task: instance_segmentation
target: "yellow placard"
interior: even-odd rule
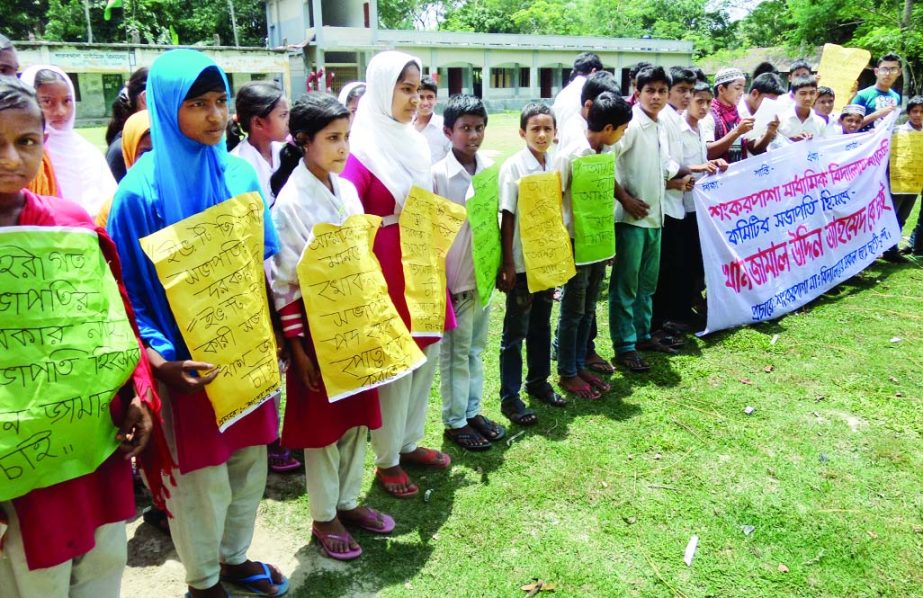
[[[403,270],[405,281],[405,296],[411,320],[411,332],[413,336],[442,336],[445,323],[446,299],[446,278],[445,257],[466,218],[466,211],[463,206],[415,186],[408,195],[399,219]]]
[[[526,176],[519,180],[518,214],[521,240],[529,291],[533,293],[563,285],[577,273],[569,234],[563,223],[560,172],[555,171]]]
[[[264,245],[264,202],[258,193],[250,192],[235,197],[141,239],[141,247],[154,264],[176,321],[193,360],[213,363],[221,368],[221,374],[204,388],[214,409],[218,426],[222,432],[278,392],[281,385],[275,342],[268,306],[263,265]]]
[[[890,155],[890,181],[892,193],[906,193],[919,194],[923,189],[923,133],[919,133],[907,131],[900,131],[892,135]]]
[[[382,219],[372,215],[352,215],[342,225],[320,224],[314,226],[312,242],[306,247],[297,268],[299,281],[312,340],[328,400],[334,402],[393,381],[409,373],[427,361],[392,303],[380,265],[371,248]]]
[[[843,107],[849,103],[853,96],[852,90],[860,75],[871,59],[870,51],[859,48],[847,48],[834,44],[828,43],[824,45],[821,59],[818,69],[819,84],[833,89],[835,94],[834,111],[841,111]]]

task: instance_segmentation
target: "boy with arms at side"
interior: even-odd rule
[[[888,53],[878,59],[874,72],[876,79],[875,84],[862,90],[852,99],[850,103],[864,106],[866,110],[866,115],[863,120],[862,127],[863,131],[880,124],[882,118],[894,111],[900,109],[901,101],[901,95],[892,88],[902,75],[902,62],[900,57],[893,53]]]
[[[826,129],[826,124],[823,119],[814,112],[813,108],[817,94],[817,83],[814,76],[795,78],[790,88],[794,99],[794,103],[779,114],[780,123],[779,128],[780,133],[788,139],[794,142],[823,137]]]
[[[447,284],[458,327],[445,333],[441,346],[441,391],[443,406],[444,436],[462,448],[474,451],[490,449],[492,441],[501,440],[506,430],[480,413],[483,385],[483,364],[481,356],[486,345],[489,320],[489,305],[483,307],[477,291],[472,252],[472,233],[470,223],[466,220],[446,257]],[[463,206],[472,194],[471,182],[474,175],[491,166],[491,162],[478,153],[489,117],[483,104],[476,96],[458,95],[450,98],[443,114],[445,135],[451,142],[452,148],[448,155],[432,167],[434,192]]]
[[[576,266],[576,275],[565,284],[562,296],[558,328],[558,362],[559,386],[568,393],[584,398],[594,400],[610,389],[609,385],[595,376],[586,368],[587,346],[592,324],[595,320],[595,312],[600,286],[605,275],[605,260],[595,263]],[[632,108],[616,93],[604,92],[593,100],[587,111],[587,131],[583,139],[577,139],[571,145],[564,148],[555,156],[554,164],[561,174],[563,197],[564,220],[571,238],[575,238],[573,206],[571,193],[572,171],[573,162],[578,158],[612,151],[612,147],[624,134],[632,115]]]
[[[501,237],[503,260],[497,287],[507,294],[506,306],[500,350],[501,412],[514,423],[523,426],[533,426],[538,420],[533,410],[527,408],[519,396],[522,380],[522,343],[526,342],[528,369],[525,388],[529,395],[553,406],[563,406],[567,402],[555,392],[547,380],[550,374],[550,320],[554,289],[529,293],[521,242],[518,212],[518,184],[522,177],[552,170],[547,153],[555,136],[556,124],[553,112],[546,104],[530,103],[523,108],[520,119],[520,135],[528,146],[505,161],[499,175],[501,222]]]
[[[923,96],[915,96],[909,100],[907,107],[908,121],[897,127],[897,131],[912,134],[923,133]],[[897,211],[897,215],[901,228],[911,213],[917,194],[893,194],[894,203]],[[919,232],[923,226],[923,217],[919,217],[914,231],[911,235],[908,246],[899,253],[904,254],[912,253],[917,254],[923,253],[923,241],[920,237]]]
[[[423,77],[420,84],[419,92],[420,100],[413,123],[416,130],[423,134],[426,139],[430,152],[432,165],[441,160],[447,155],[451,148],[451,144],[443,132],[443,117],[434,113],[437,100],[438,87],[436,81],[429,77]]]

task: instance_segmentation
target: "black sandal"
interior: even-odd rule
[[[568,401],[558,394],[549,386],[548,386],[540,391],[535,391],[527,390],[528,395],[551,406],[558,407],[563,407],[567,405]]]
[[[466,421],[471,427],[482,435],[487,441],[496,441],[505,437],[506,433],[506,429],[501,425],[480,414]]]
[[[614,363],[621,365],[629,370],[629,371],[637,373],[649,371],[651,367],[649,363],[645,361],[637,351],[631,351],[617,355],[614,359]]]
[[[142,512],[142,518],[144,523],[154,528],[168,536],[171,536],[167,513],[152,506],[148,506]]]
[[[670,355],[675,355],[679,353],[679,350],[654,338],[644,341],[640,341],[636,343],[636,347],[638,350],[664,353]]]
[[[528,427],[534,425],[538,422],[538,418],[533,410],[526,407],[519,397],[509,399],[501,402],[501,413],[505,416],[513,423],[524,427]]]
[[[465,427],[457,429],[444,429],[444,436],[463,449],[471,451],[482,451],[490,449],[492,446],[491,442],[477,431],[468,426]]]

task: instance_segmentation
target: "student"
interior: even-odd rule
[[[575,275],[565,285],[562,293],[558,327],[558,351],[557,368],[559,376],[559,385],[566,393],[592,400],[600,399],[601,393],[610,391],[610,385],[591,373],[586,366],[587,347],[600,289],[605,273],[606,261],[591,264],[577,265]],[[554,166],[561,174],[563,196],[564,220],[571,238],[575,238],[573,206],[571,192],[573,162],[579,158],[611,151],[624,134],[632,115],[632,109],[618,93],[603,92],[590,101],[586,117],[587,131],[582,141],[578,139],[569,146],[562,148],[554,157]],[[609,226],[614,226],[614,221],[610,221]]]
[[[58,68],[50,65],[40,65],[26,68],[21,79],[35,89],[45,117],[46,144],[45,149],[51,159],[60,195],[80,204],[91,216],[95,216],[101,206],[116,190],[116,183],[102,153],[92,144],[74,130],[76,112],[74,88],[70,78]]]
[[[923,96],[914,96],[908,101],[907,108],[908,121],[897,127],[897,131],[912,134],[918,134],[923,132]],[[901,194],[893,193],[892,196],[896,214],[901,231],[912,210],[918,193],[908,194]],[[895,261],[893,252],[887,253],[885,258],[895,263],[904,263],[903,254],[911,253],[916,242],[916,229],[910,239],[907,248],[899,252],[899,257]],[[923,222],[918,216],[918,225],[914,228],[919,228],[919,222]]]
[[[860,91],[853,98],[850,103],[864,106],[866,110],[866,115],[863,120],[861,130],[865,131],[883,122],[883,118],[892,112],[900,109],[901,101],[901,95],[892,88],[902,74],[902,61],[900,57],[892,52],[882,56],[877,60],[874,72],[876,79],[875,84]]]
[[[772,105],[773,111],[777,111],[779,107],[773,103],[781,95],[786,93],[781,80],[777,75],[770,73],[764,73],[754,79],[747,94],[743,96],[738,104],[738,112],[742,118],[754,118],[764,102],[768,100]],[[742,155],[746,157],[763,153],[768,150],[777,137],[778,128],[780,123],[778,115],[776,113],[763,130],[752,130],[744,136],[742,144]]]
[[[823,137],[826,130],[826,124],[823,119],[814,112],[813,108],[817,94],[817,82],[813,76],[795,78],[791,84],[791,92],[793,96],[793,103],[786,108],[779,114],[779,132],[789,140],[795,142]]]
[[[222,433],[218,430],[213,409],[203,389],[220,373],[212,364],[191,360],[152,262],[141,249],[139,239],[245,192],[262,192],[252,167],[239,158],[227,154],[224,138],[228,120],[228,84],[224,72],[206,55],[189,49],[170,50],[156,59],[149,73],[147,98],[153,147],[128,173],[118,188],[107,226],[118,247],[130,299],[135,308],[142,337],[166,406],[165,422],[170,444],[177,460],[176,484],[167,503],[172,540],[186,571],[186,580],[191,598],[226,596],[222,583],[239,583],[255,592],[278,597],[288,590],[288,582],[276,568],[247,559],[259,502],[265,487],[267,468],[266,445],[278,437],[278,416],[273,402],[269,400]],[[279,244],[267,208],[264,214],[264,259],[276,253]]]
[[[365,94],[366,86],[364,82],[349,82],[341,90],[338,97],[338,101],[345,106],[346,106],[350,114],[350,122],[352,122],[356,112],[360,98]]]
[[[371,508],[359,505],[368,430],[381,427],[381,416],[377,390],[365,391],[331,403],[321,378],[311,334],[306,324],[297,267],[305,248],[312,242],[314,226],[324,223],[340,225],[350,216],[364,212],[353,184],[339,177],[349,151],[349,111],[332,96],[316,93],[302,96],[292,107],[290,125],[293,142],[283,150],[282,165],[273,178],[275,184],[285,182],[279,193],[272,214],[280,239],[280,251],[272,259],[272,287],[275,306],[280,314],[292,361],[286,377],[286,401],[283,445],[304,449],[306,481],[313,524],[312,533],[328,557],[339,560],[352,560],[361,555],[362,550],[343,525],[351,525],[379,534],[388,534],[396,527],[392,518]]]
[[[392,301],[405,324],[410,328],[411,323],[404,293],[404,279],[401,259],[399,215],[412,186],[432,190],[430,155],[426,140],[411,124],[419,102],[421,63],[417,58],[401,52],[386,51],[375,55],[369,63],[366,74],[367,91],[359,105],[352,129],[351,152],[341,177],[354,183],[366,213],[383,217],[383,224],[375,239],[374,251],[381,265]],[[452,460],[446,453],[419,446],[424,434],[427,407],[439,353],[438,337],[418,338],[415,340],[428,360],[412,373],[379,388],[383,426],[371,433],[372,445],[376,455],[376,478],[386,492],[400,499],[416,495],[419,490],[401,466],[411,464],[447,470]],[[447,328],[454,328],[454,316],[447,302]]]
[[[755,67],[753,72],[751,76],[751,80],[754,80],[761,75],[767,73],[778,75],[779,73],[778,69],[770,62],[765,61],[760,63]]]
[[[606,71],[599,70],[584,78],[584,82],[578,97],[579,107],[567,120],[558,120],[558,113],[554,111],[556,119],[561,124],[557,129],[557,148],[562,149],[577,143],[582,144],[586,138],[587,126],[585,114],[596,97],[601,93],[605,91],[620,93],[619,87],[614,75]]]
[[[141,156],[152,148],[150,133],[150,119],[148,111],[144,109],[131,115],[124,123],[118,138],[120,142],[122,154],[122,163],[129,170]],[[106,227],[113,199],[109,198],[100,209],[95,218],[96,224],[101,227]]]
[[[829,125],[832,121],[836,122],[836,115],[832,114],[835,102],[835,93],[832,88],[824,86],[818,86],[817,90],[817,94],[813,108],[814,112],[824,120]]]
[[[420,100],[413,123],[416,130],[422,133],[428,144],[432,165],[443,159],[451,149],[451,145],[443,132],[443,117],[433,113],[437,102],[438,85],[435,80],[429,77],[422,77],[419,94]]]
[[[235,100],[235,111],[234,122],[229,130],[228,142],[230,154],[242,158],[255,169],[264,196],[272,207],[274,200],[270,184],[271,176],[279,166],[279,155],[289,131],[289,104],[281,88],[274,83],[262,81],[253,81],[246,84],[238,90]],[[277,448],[273,467],[274,471],[290,471],[300,466],[290,455],[285,455]]]
[[[665,337],[663,343],[651,336],[652,297],[656,289],[659,271],[661,230],[663,224],[665,181],[685,174],[669,159],[667,130],[657,118],[667,103],[671,78],[662,67],[654,67],[640,72],[637,81],[638,104],[633,108],[633,116],[624,136],[617,146],[616,185],[616,255],[609,291],[609,316],[613,347],[617,351],[613,362],[633,372],[647,371],[651,366],[638,354],[639,349],[675,354],[672,337]]]
[[[715,99],[712,104],[711,113],[713,125],[705,130],[709,159],[721,158],[728,162],[738,161],[742,158],[741,137],[753,129],[754,118],[741,118],[737,110],[737,106],[743,94],[745,83],[745,74],[737,68],[724,68],[716,74],[714,86]]]
[[[532,102],[523,107],[520,118],[520,137],[526,141],[526,147],[507,159],[502,166],[499,175],[501,222],[502,265],[497,287],[507,294],[499,358],[501,411],[512,423],[522,426],[533,426],[538,420],[534,411],[526,407],[520,397],[522,381],[522,345],[525,340],[528,366],[526,389],[529,396],[556,407],[563,407],[567,402],[553,390],[548,381],[550,374],[550,320],[554,288],[534,293],[529,293],[521,242],[518,206],[519,180],[525,176],[550,171],[552,167],[548,152],[556,132],[556,121],[550,106]]]
[[[637,90],[636,81],[638,73],[643,70],[655,66],[649,62],[641,61],[629,69],[629,95],[623,98],[632,106],[637,102]]]
[[[173,466],[162,435],[159,406],[146,356],[142,355],[128,383],[103,406],[117,428],[118,449],[91,473],[33,491],[0,504],[0,542],[4,551],[0,563],[0,594],[7,598],[86,596],[115,597],[120,594],[121,579],[127,558],[125,521],[134,517],[136,511],[133,488],[131,459],[135,456],[154,486],[155,502],[162,503],[166,491],[163,480]],[[0,227],[69,227],[96,232],[101,250],[120,289],[126,313],[134,326],[133,311],[124,294],[115,247],[104,231],[95,228],[87,212],[68,199],[41,197],[25,189],[27,182],[38,173],[42,162],[43,116],[33,89],[14,78],[0,77],[0,147],[4,153],[0,165]],[[70,389],[80,394],[96,392],[93,380],[85,380],[89,387]],[[65,467],[64,456],[58,453],[58,464]]]
[[[146,109],[146,84],[149,68],[142,67],[131,74],[127,83],[120,91],[112,105],[112,116],[108,125],[105,138],[108,146],[105,158],[116,181],[120,182],[127,170],[127,166],[123,160],[121,139],[123,127],[130,116],[139,111]]]
[[[908,117],[908,121],[898,129],[900,130],[916,133],[923,132],[923,96],[914,96],[908,103],[907,109]],[[918,219],[908,245],[901,253],[908,254],[912,254],[916,257],[923,257],[923,215],[918,215]]]
[[[789,90],[788,93],[781,94],[778,99],[778,108],[780,112],[789,109],[795,102],[795,96],[792,87],[793,82],[800,78],[812,76],[812,67],[805,59],[796,59],[789,67],[787,78]]]
[[[602,72],[604,68],[601,61],[597,55],[591,52],[583,52],[577,56],[574,61],[569,83],[558,93],[553,103],[552,108],[557,120],[560,124],[559,130],[563,133],[566,123],[580,112],[583,105],[580,99],[583,86],[589,76],[596,72]],[[562,148],[567,144],[560,139],[557,144]]]
[[[844,107],[839,116],[839,123],[842,134],[852,134],[860,132],[866,112],[864,105],[854,104],[849,104]]]
[[[19,70],[20,66],[17,53],[13,44],[6,36],[0,34],[0,77],[11,77],[15,78]]]
[[[445,437],[464,449],[477,451],[490,449],[492,442],[505,437],[505,429],[480,413],[483,388],[483,367],[482,356],[487,340],[490,306],[482,307],[476,286],[472,253],[472,230],[467,220],[456,237],[446,257],[447,284],[457,323],[455,330],[447,331],[442,341],[440,358],[442,410]],[[471,181],[474,175],[491,166],[491,162],[478,153],[489,117],[480,99],[466,94],[450,97],[443,114],[445,133],[453,145],[449,154],[432,168],[434,192],[462,206],[472,194]]]

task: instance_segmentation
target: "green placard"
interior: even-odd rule
[[[502,254],[499,224],[499,188],[498,183],[499,165],[495,165],[476,174],[472,179],[474,194],[466,203],[469,222],[472,230],[472,252],[477,290],[482,306],[488,304],[496,284],[496,279],[502,260]]]
[[[115,281],[99,246],[96,233],[86,229],[23,227],[0,228],[0,502],[25,495],[33,489],[46,487],[93,472],[118,446],[109,408],[113,396],[129,379],[140,358],[140,348],[128,319]]]
[[[612,258],[615,253],[614,214],[615,158],[614,153],[603,153],[575,159],[572,164],[571,194],[574,220],[575,248],[575,261],[577,265],[587,265]]]

